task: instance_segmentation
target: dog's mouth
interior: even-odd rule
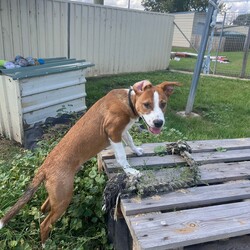
[[[160,134],[161,130],[161,128],[159,128],[147,126],[150,133],[151,132],[153,134]]]
[[[148,125],[148,124],[144,118],[142,117],[141,117],[144,122],[146,125],[149,132],[153,134],[160,134],[162,127],[158,127],[160,128],[152,126]]]

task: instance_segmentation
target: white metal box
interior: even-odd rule
[[[81,111],[86,109],[85,99],[86,95],[85,86],[85,72],[87,67],[94,65],[83,60],[76,61],[75,59],[56,58],[58,59],[47,59],[44,65],[27,67],[23,68],[8,70],[2,69],[2,75],[0,75],[0,133],[6,137],[14,140],[23,144],[24,142],[24,135],[25,129],[32,127],[36,122],[44,122],[47,117],[56,117],[60,110],[65,113],[76,112]]]

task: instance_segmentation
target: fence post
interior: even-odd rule
[[[250,26],[249,24],[248,33],[248,34],[245,41],[244,46],[244,53],[242,65],[242,68],[240,76],[242,78],[246,77],[245,76],[245,72],[247,64],[248,53],[250,44]]]
[[[202,67],[204,56],[206,48],[209,35],[210,25],[212,17],[215,7],[214,5],[216,4],[217,0],[211,0],[211,4],[209,0],[209,7],[206,20],[205,25],[202,36],[201,43],[196,63],[192,80],[192,82],[188,99],[186,107],[185,114],[188,115],[190,114],[193,108],[194,101],[197,88],[201,69]]]
[[[213,74],[216,74],[217,63],[218,55],[220,50],[222,39],[224,29],[226,17],[226,12],[224,12],[223,22],[222,24],[220,36],[219,41],[218,47],[216,52],[216,56],[214,66]]]
[[[71,4],[69,1],[67,8],[68,6],[67,11],[67,57],[70,58],[71,54],[70,56],[71,44],[70,46],[71,38],[71,31],[70,33],[71,25],[70,27],[71,23]]]

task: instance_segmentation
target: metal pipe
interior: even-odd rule
[[[206,20],[204,29],[203,31],[201,43],[198,56],[197,59],[192,80],[192,82],[188,99],[186,107],[185,114],[188,115],[192,112],[195,96],[198,84],[200,74],[203,62],[205,52],[209,35],[210,25],[212,17],[214,10],[215,9],[214,4],[216,4],[217,0],[212,0],[213,4],[210,3],[209,6]]]
[[[250,41],[250,26],[249,24],[248,33],[248,34],[245,41],[244,46],[244,50],[243,48],[244,52],[242,65],[242,69],[241,72],[240,77],[243,78],[245,77],[245,73],[246,69],[247,61],[249,51]]]
[[[223,21],[221,29],[220,37],[218,47],[216,53],[216,55],[214,67],[213,74],[216,74],[217,60],[221,45],[223,33],[224,29],[226,16],[226,12],[225,11]]]

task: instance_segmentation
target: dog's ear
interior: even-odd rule
[[[181,86],[183,85],[177,82],[170,82],[166,81],[164,82],[160,83],[162,84],[156,85],[161,88],[162,88],[162,89],[165,93],[168,97],[169,96],[173,93],[174,89],[174,86]]]
[[[139,82],[138,82],[133,85],[133,90],[134,90],[136,94],[140,94],[147,89],[152,87],[151,81],[150,83],[148,80],[144,80]]]

